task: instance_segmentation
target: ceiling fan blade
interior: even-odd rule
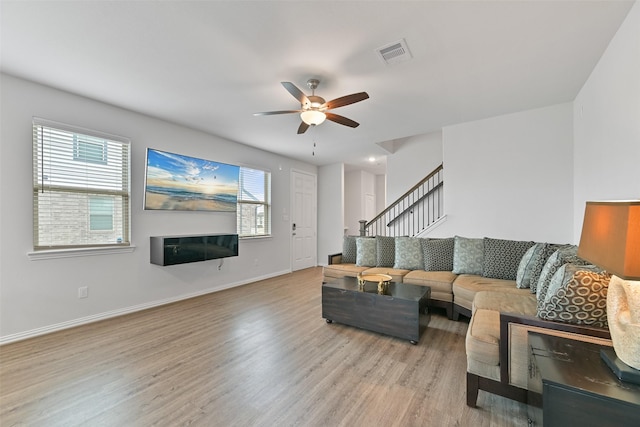
[[[279,111],[261,112],[255,113],[252,115],[256,116],[275,115],[280,114],[299,113],[303,111],[301,110],[281,110],[283,111]]]
[[[343,116],[326,112],[328,113],[325,113],[327,119],[340,124],[354,128],[358,127],[360,124],[356,122]]]
[[[369,98],[369,95],[365,92],[361,92],[359,93],[355,93],[331,100],[325,103],[321,108],[332,109],[344,106],[365,100]]]
[[[290,94],[299,101],[301,105],[307,104],[310,103],[306,95],[296,86],[293,83],[289,82],[281,82],[281,83]]]
[[[298,129],[297,134],[302,134],[306,132],[306,131],[309,127],[310,126],[303,121],[300,125]]]

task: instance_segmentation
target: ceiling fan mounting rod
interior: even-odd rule
[[[315,90],[318,86],[320,82],[318,79],[310,79],[307,81],[307,85],[312,91],[312,95],[315,95]]]
[[[302,104],[303,111],[309,110],[324,111],[320,108],[325,104],[324,98],[315,95],[315,90],[320,83],[318,79],[309,79],[307,82],[307,86],[311,89],[312,93],[310,96],[306,97],[306,102]]]

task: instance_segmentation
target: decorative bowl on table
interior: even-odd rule
[[[389,283],[392,279],[391,275],[383,274],[358,274],[357,278],[358,282],[358,288],[360,291],[364,291],[364,287],[366,282],[373,282],[378,284],[377,291],[378,289],[378,294],[385,294],[387,291]]]

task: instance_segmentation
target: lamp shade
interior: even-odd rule
[[[625,280],[640,280],[640,200],[627,201],[586,202],[586,206],[582,231],[578,252],[578,256]]]

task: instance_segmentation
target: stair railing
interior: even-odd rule
[[[428,175],[369,222],[361,221],[360,235],[376,236],[415,236],[430,226],[443,216],[443,165],[441,164]]]

